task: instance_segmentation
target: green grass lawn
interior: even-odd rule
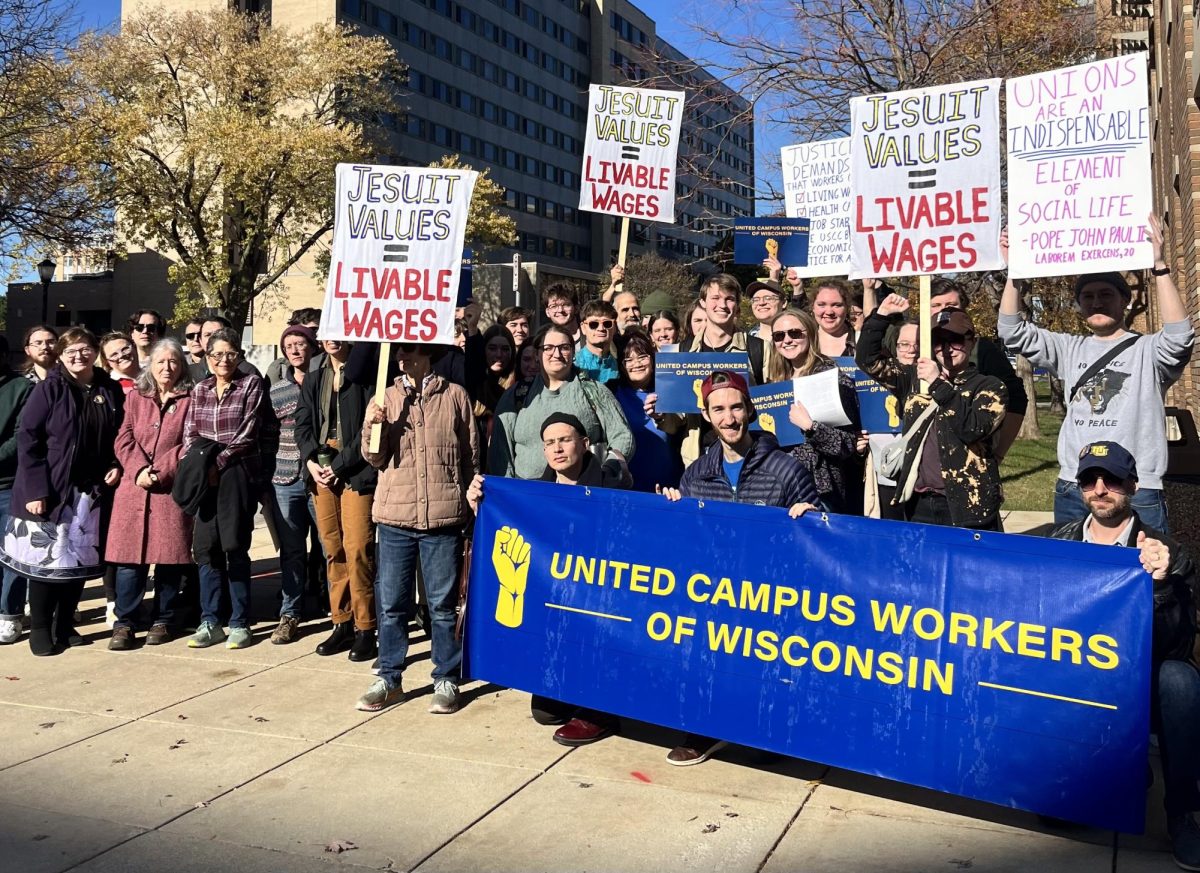
[[[1059,466],[1056,451],[1058,434],[1063,416],[1050,414],[1047,407],[1038,407],[1038,422],[1043,436],[1036,440],[1016,440],[1000,467],[1005,500],[1003,510],[1052,511],[1054,491]],[[1043,395],[1045,383],[1039,379],[1039,401],[1046,402],[1049,398]]]

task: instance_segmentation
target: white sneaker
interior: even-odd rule
[[[17,642],[21,636],[22,630],[20,618],[4,618],[0,619],[0,644],[8,645]]]
[[[457,712],[459,708],[459,691],[456,683],[450,679],[443,678],[435,681],[434,685],[435,691],[428,709],[429,714],[451,714]]]
[[[115,602],[108,602],[106,608],[106,616],[105,620],[106,626],[110,629],[114,629],[117,618],[115,611]]]

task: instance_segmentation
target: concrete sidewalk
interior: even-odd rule
[[[51,658],[32,658],[25,642],[0,650],[0,869],[23,872],[327,871],[333,866],[429,871],[765,871],[1107,871],[1114,868],[1113,834],[1080,829],[1046,833],[1034,816],[808,763],[734,749],[699,767],[675,768],[664,761],[674,733],[626,721],[621,735],[574,751],[557,745],[528,715],[528,694],[474,683],[465,687],[466,707],[454,716],[429,716],[428,641],[417,631],[407,673],[408,702],[374,715],[356,712],[352,704],[374,677],[343,655],[320,658],[313,651],[328,623],[308,622],[305,637],[291,646],[271,646],[266,639],[273,621],[256,624],[256,645],[243,651],[188,650],[184,640],[122,654],[106,651],[108,632],[99,620],[83,628],[92,645]],[[1159,790],[1148,794],[1148,837],[1121,837],[1115,855],[1116,870],[1174,870],[1165,843]],[[274,609],[274,579],[256,581],[254,607],[265,620]],[[100,586],[92,584],[84,608],[92,617],[103,613]],[[260,539],[256,556],[271,554]]]

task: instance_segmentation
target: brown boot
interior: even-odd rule
[[[112,636],[108,645],[108,649],[112,651],[127,651],[133,649],[135,640],[132,628],[122,625],[114,628]]]

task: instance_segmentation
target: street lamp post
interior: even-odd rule
[[[45,324],[48,320],[48,302],[49,288],[54,276],[57,264],[48,257],[37,265],[38,274],[42,284],[41,324]]]

